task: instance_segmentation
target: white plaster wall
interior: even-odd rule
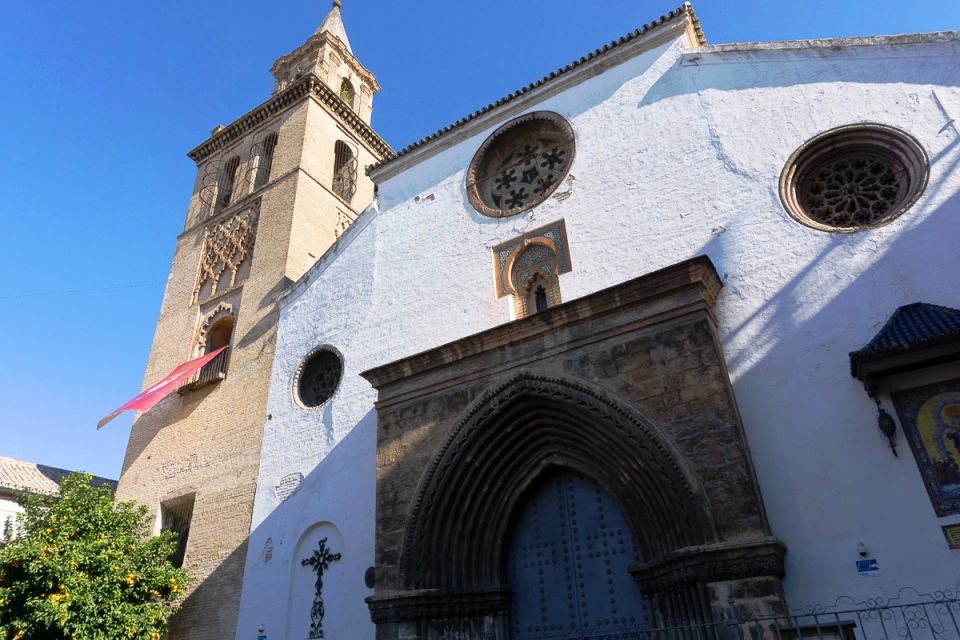
[[[936,518],[911,453],[901,435],[900,458],[894,458],[877,431],[875,408],[849,372],[848,353],[866,344],[897,306],[917,301],[960,307],[955,241],[960,213],[960,127],[960,78],[957,43],[707,53],[682,59],[679,41],[659,47],[529,108],[554,110],[570,120],[578,137],[572,197],[561,203],[552,199],[530,212],[502,220],[487,218],[471,210],[464,192],[464,170],[480,143],[500,122],[381,184],[379,207],[370,208],[282,305],[238,637],[248,637],[259,620],[281,629],[289,572],[256,561],[267,535],[291,547],[315,521],[331,521],[356,548],[356,567],[373,564],[375,395],[359,372],[511,320],[510,301],[494,298],[491,247],[562,217],[566,223],[573,270],[559,278],[563,299],[570,300],[700,254],[708,254],[726,283],[717,305],[721,337],[773,532],[789,546],[785,588],[790,606],[832,602],[839,596],[894,595],[902,585],[927,590],[956,587],[960,573],[960,552],[948,551],[939,527],[960,518]],[[930,157],[930,184],[911,211],[886,227],[853,234],[827,234],[798,224],[785,213],[778,196],[778,177],[790,153],[812,136],[836,126],[867,120],[902,128],[920,141]],[[292,398],[292,379],[302,358],[324,343],[344,354],[344,378],[338,393],[321,411],[304,411]],[[358,622],[352,637],[373,637],[362,586],[343,603]],[[292,470],[306,475],[300,493],[280,505],[271,487]],[[862,541],[882,566],[879,578],[860,578],[855,571],[857,543]]]
[[[22,507],[12,498],[5,496],[0,496],[0,538],[2,536],[5,524],[9,519],[14,525],[16,522],[16,515],[24,511]]]

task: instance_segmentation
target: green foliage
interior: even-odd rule
[[[148,509],[126,502],[114,503],[109,487],[90,487],[90,475],[72,474],[61,481],[59,498],[23,494],[20,502],[26,511],[18,517],[16,533],[9,526],[0,540],[0,640],[157,640],[165,631],[167,622],[186,583],[186,572],[171,565],[168,558],[176,546],[176,534],[168,533],[150,538]]]

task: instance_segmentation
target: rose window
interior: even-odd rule
[[[322,349],[309,356],[302,366],[298,376],[296,386],[300,402],[307,407],[317,407],[327,402],[334,394],[342,377],[343,365],[339,356],[333,351],[326,349]]]
[[[858,125],[836,129],[817,136],[793,154],[781,177],[781,196],[789,213],[800,222],[817,229],[829,231],[853,231],[882,225],[899,216],[913,204],[922,192],[927,180],[928,166],[925,153],[916,141],[901,131],[880,125]]]
[[[575,151],[573,131],[568,122],[557,114],[546,112],[535,112],[515,119],[494,132],[476,153],[467,174],[467,191],[471,204],[480,212],[489,216],[502,217],[516,214],[536,206],[550,196],[566,176],[572,163]]]

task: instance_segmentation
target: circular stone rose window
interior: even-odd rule
[[[338,354],[328,349],[321,349],[310,355],[302,365],[297,377],[296,387],[299,400],[304,406],[312,408],[322,405],[332,397],[338,386],[342,376],[343,368],[342,362]]]
[[[520,213],[539,204],[549,197],[567,175],[575,154],[574,132],[569,123],[555,112],[535,112],[518,117],[499,128],[487,139],[474,156],[467,173],[466,183],[468,198],[477,211],[487,216],[504,217]]]
[[[793,153],[781,175],[780,184],[781,199],[790,215],[807,226],[826,231],[850,232],[886,224],[901,215],[919,198],[925,187],[928,175],[928,161],[925,153],[917,141],[902,131],[882,125],[869,124],[840,127],[818,135]]]

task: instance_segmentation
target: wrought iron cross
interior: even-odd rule
[[[317,575],[314,600],[311,609],[311,622],[309,640],[321,639],[325,638],[322,624],[325,612],[322,594],[324,572],[328,569],[331,563],[341,559],[341,553],[331,554],[327,546],[327,537],[320,539],[318,547],[311,557],[302,560],[302,566],[310,566]]]

